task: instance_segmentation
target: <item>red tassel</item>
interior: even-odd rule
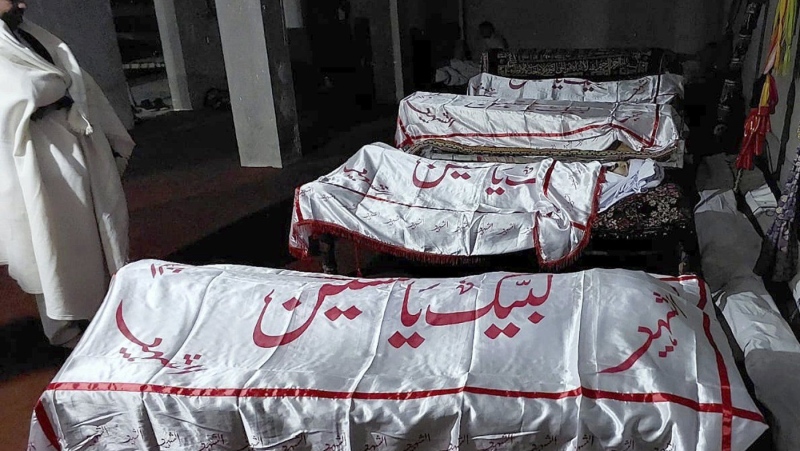
[[[751,110],[745,123],[745,133],[743,138],[741,150],[736,162],[736,168],[744,170],[752,170],[754,166],[754,161],[755,157],[762,155],[767,134],[771,131],[770,106],[762,106]]]
[[[744,133],[741,150],[737,158],[736,165],[737,169],[746,170],[753,170],[755,157],[762,155],[767,134],[771,132],[771,122],[770,117],[775,111],[778,101],[778,92],[774,79],[771,75],[767,75],[761,98],[759,107],[751,110],[745,122]]]

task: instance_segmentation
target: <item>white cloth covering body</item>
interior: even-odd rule
[[[484,96],[514,99],[565,100],[592,102],[668,104],[684,96],[683,79],[680,75],[666,74],[658,76],[648,76],[633,80],[598,82],[575,78],[565,78],[541,80],[521,80],[503,77],[486,73],[482,73],[470,79],[467,94],[471,96]]]
[[[310,237],[319,233],[330,233],[357,241],[368,241],[367,246],[407,257],[443,261],[467,257],[504,254],[535,248],[540,264],[547,267],[564,265],[574,261],[588,242],[599,199],[602,168],[600,163],[563,163],[545,159],[527,164],[475,163],[451,163],[426,159],[403,152],[383,144],[372,144],[364,147],[340,167],[329,174],[299,188],[296,194],[289,245],[295,256],[307,255]]]
[[[674,108],[670,105],[628,104],[520,99],[509,99],[417,92],[402,100],[399,108],[398,123],[395,139],[397,145],[404,148],[424,139],[446,139],[463,145],[511,148],[604,151],[621,142],[634,151],[641,152],[643,158],[666,154],[681,145],[683,125]]]
[[[448,86],[459,86],[466,85],[474,77],[480,73],[480,66],[472,62],[458,59],[452,59],[447,66],[436,69],[434,80],[437,83],[442,83]]]
[[[800,354],[800,344],[788,324],[781,315],[774,301],[767,291],[760,277],[752,272],[760,253],[761,240],[748,219],[738,210],[733,190],[706,190],[700,192],[700,201],[695,210],[695,220],[704,273],[738,344],[746,356],[754,350],[765,350]]]
[[[462,451],[660,449],[683,451],[744,451],[766,428],[738,373],[723,331],[717,322],[707,287],[696,278],[665,278],[625,270],[600,270],[556,275],[493,273],[453,279],[353,279],[270,269],[228,266],[188,267],[157,261],[141,261],[123,268],[115,278],[105,302],[85,336],[42,396],[32,424],[31,443],[37,450],[48,450],[48,435],[66,451],[92,448],[113,451],[168,449],[197,450],[253,450],[360,451],[372,449],[391,451],[458,449]]]
[[[800,409],[800,386],[797,381],[800,368],[800,344],[788,323],[784,319],[760,277],[752,272],[760,253],[762,240],[746,217],[738,211],[736,199],[731,189],[700,191],[701,200],[695,211],[695,222],[704,272],[717,303],[728,325],[733,339],[741,350],[740,359],[744,361],[755,390],[755,395],[770,413],[770,427],[776,451],[794,451],[800,441]]]
[[[627,162],[628,170],[627,174],[623,175],[608,171],[605,174],[606,181],[603,185],[600,197],[599,207],[599,211],[603,212],[621,200],[626,198],[632,195],[646,192],[648,189],[657,187],[664,179],[664,170],[652,160],[631,160]]]
[[[126,262],[128,249],[128,219],[126,202],[112,148],[125,159],[131,155],[133,142],[96,83],[81,69],[68,47],[56,37],[33,24],[25,23],[20,27],[40,41],[55,61],[54,66],[18,40],[4,22],[0,21],[0,182],[0,264],[8,264],[10,274],[26,292],[44,295],[48,317],[59,320],[90,319],[102,301],[107,288],[108,274],[116,271]],[[35,122],[31,117],[38,108],[50,105],[68,94],[74,103],[70,109],[49,112]]]

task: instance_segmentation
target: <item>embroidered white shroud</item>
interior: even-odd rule
[[[409,257],[444,261],[467,257],[503,254],[535,248],[542,266],[555,266],[572,262],[588,242],[598,206],[601,183],[602,167],[600,163],[563,163],[550,159],[524,164],[480,163],[459,163],[431,160],[405,153],[383,144],[374,144],[363,147],[341,167],[297,190],[289,243],[290,248],[299,258],[307,254],[310,237],[320,233],[329,233],[362,242],[378,250]]]
[[[633,80],[598,82],[575,78],[566,78],[542,80],[519,80],[483,73],[470,79],[467,95],[495,97],[510,99],[566,100],[590,102],[636,103],[668,104],[684,96],[683,76],[666,73],[659,76],[648,76]]]
[[[715,317],[707,287],[695,278],[664,278],[623,270],[600,270],[558,275],[493,273],[457,279],[401,279],[361,280],[237,266],[187,267],[159,261],[142,261],[123,268],[117,275],[99,313],[82,340],[42,396],[32,424],[31,444],[38,450],[49,450],[50,439],[64,450],[92,449],[116,450],[375,450],[617,450],[744,451],[766,428],[739,375],[724,334]]]
[[[417,92],[402,100],[399,109],[398,124],[395,139],[397,145],[404,148],[424,139],[445,139],[464,145],[513,148],[600,151],[607,150],[617,143],[623,144],[646,158],[667,153],[681,144],[682,122],[672,105],[640,104],[628,104],[500,98]]]

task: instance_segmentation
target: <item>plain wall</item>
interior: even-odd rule
[[[208,3],[204,0],[174,0],[177,19],[191,103],[194,109],[202,108],[205,96],[209,89],[213,88],[226,90],[228,87],[224,59],[218,21],[214,11],[208,8]]]
[[[131,129],[133,125],[133,116],[128,94],[128,89],[123,70],[110,3],[108,0],[35,0],[28,3],[26,18],[55,34],[68,44],[83,68],[93,76],[106,95],[125,125]]]
[[[300,145],[298,124],[288,44],[279,3],[268,3],[274,0],[239,0],[232,2],[225,0],[216,0],[219,24],[225,50],[224,59],[228,72],[233,114],[241,164],[246,167],[282,167],[300,157]]]
[[[403,65],[403,72],[405,95],[413,92],[414,65],[413,40],[412,29],[416,28],[422,32],[425,40],[430,41],[432,56],[436,61],[431,61],[435,69],[436,63],[440,64],[454,56],[454,46],[459,38],[460,12],[458,0],[439,0],[435,2],[423,0],[398,0],[400,27],[401,53]]]
[[[556,2],[540,0],[464,0],[466,33],[470,46],[474,49],[478,36],[478,24],[487,20],[493,23],[498,31],[505,37],[512,48],[597,48],[620,47],[661,47],[684,53],[693,53],[701,49],[709,40],[718,35],[723,26],[724,0],[563,0]]]
[[[395,76],[392,49],[390,14],[390,5],[389,0],[351,0],[351,14],[352,18],[364,17],[369,19],[372,49],[375,90],[376,100],[381,103],[391,104],[396,103],[395,94]],[[405,0],[399,0],[400,5]]]

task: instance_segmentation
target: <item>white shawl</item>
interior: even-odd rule
[[[0,264],[7,263],[11,274],[25,291],[45,295],[48,317],[62,320],[91,318],[101,302],[107,287],[108,273],[114,274],[128,258],[128,224],[127,207],[117,166],[111,148],[126,161],[132,153],[134,143],[94,80],[82,70],[67,45],[50,33],[27,22],[20,28],[38,39],[55,60],[53,65],[19,42],[5,23],[0,21],[0,178]],[[36,110],[53,102],[66,93],[75,101],[68,112],[54,112],[35,122],[30,119]]]

